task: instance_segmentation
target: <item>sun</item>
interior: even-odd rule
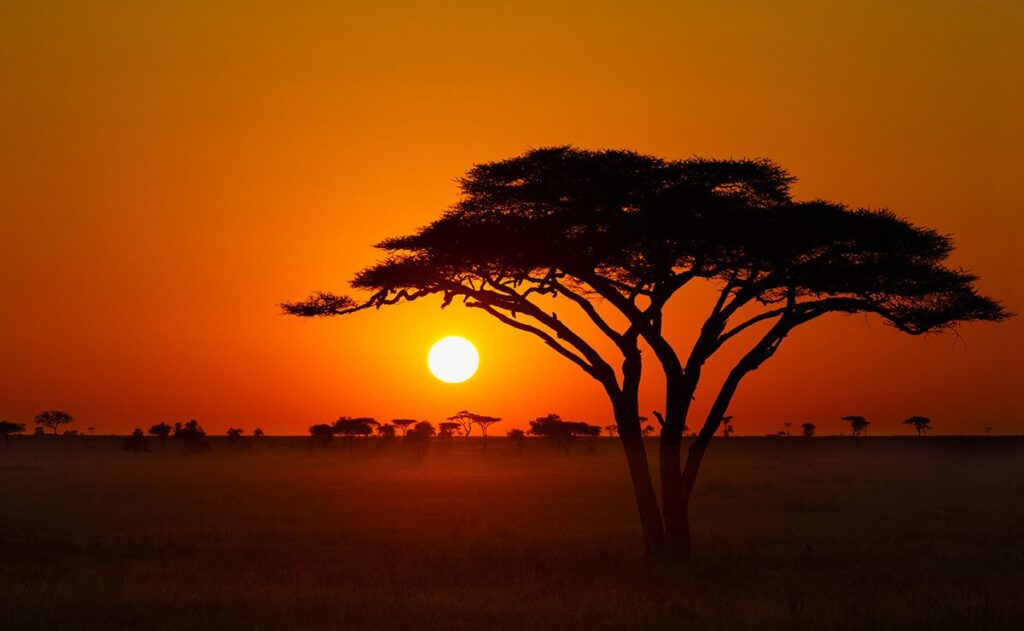
[[[473,376],[477,370],[479,363],[479,355],[474,345],[464,338],[457,336],[450,336],[437,341],[431,348],[428,354],[427,363],[432,374],[441,381],[448,383],[461,383]]]

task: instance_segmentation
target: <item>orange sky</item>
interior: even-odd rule
[[[1024,165],[1024,6],[1015,2],[397,2],[356,3],[132,3],[0,3],[0,418],[26,422],[41,409],[64,408],[100,434],[195,417],[217,434],[230,425],[291,434],[344,414],[439,419],[463,408],[506,418],[503,429],[549,412],[605,424],[611,416],[599,386],[534,340],[505,329],[478,312],[423,303],[331,321],[303,321],[278,316],[277,303],[318,289],[345,289],[348,277],[378,256],[371,243],[424,225],[457,197],[453,180],[473,164],[552,144],[633,149],[666,157],[771,157],[800,177],[796,195],[891,209],[956,236],[957,261],[983,276],[982,289],[1022,312]],[[738,434],[776,431],[784,420],[817,422],[823,434],[839,433],[843,414],[867,415],[874,433],[908,433],[897,421],[913,414],[931,416],[938,433],[1023,432],[1019,354],[1024,347],[1024,320],[965,327],[959,337],[906,338],[870,318],[833,316],[796,331],[773,360],[747,380],[732,407]],[[431,343],[449,333],[474,340],[483,358],[478,376],[463,385],[443,385],[428,374],[424,357]],[[685,343],[704,304],[677,301],[670,324]],[[661,408],[656,378],[645,384],[645,409]]]

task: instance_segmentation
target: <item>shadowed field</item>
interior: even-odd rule
[[[479,441],[456,440],[450,452],[439,440],[423,460],[400,443],[313,450],[306,439],[264,439],[249,451],[234,451],[218,440],[205,455],[182,457],[174,440],[138,457],[121,451],[118,438],[25,438],[0,448],[0,628],[223,628],[454,629],[803,628],[807,629],[1012,628],[1024,621],[1024,441],[1010,438],[725,439],[713,443],[694,501],[694,529],[697,563],[681,577],[648,567],[640,557],[638,530],[624,462],[616,441],[602,439],[589,449],[578,443],[569,456],[555,456],[547,442],[527,439],[524,455],[500,438],[482,452]]]

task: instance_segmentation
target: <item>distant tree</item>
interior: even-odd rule
[[[9,444],[11,435],[21,433],[25,431],[25,425],[21,423],[15,423],[4,420],[0,422],[0,436],[2,436],[5,444]]]
[[[450,422],[458,423],[467,437],[471,434],[472,427],[476,425],[480,427],[483,438],[483,447],[486,448],[487,440],[487,430],[490,425],[502,420],[502,418],[473,413],[466,410],[462,410],[447,419]]]
[[[234,448],[244,448],[242,447],[248,443],[243,443],[243,438],[244,430],[240,428],[228,428],[226,432],[228,446]]]
[[[369,293],[360,300],[323,291],[282,308],[300,317],[337,316],[436,296],[443,307],[458,302],[538,340],[599,383],[613,413],[628,464],[647,554],[690,559],[689,506],[703,458],[743,380],[769,360],[798,327],[830,314],[871,314],[912,336],[942,330],[970,321],[1000,321],[1010,316],[999,303],[976,292],[975,276],[947,264],[954,247],[949,237],[906,221],[887,210],[859,209],[826,201],[793,199],[791,174],[769,160],[666,160],[629,151],[592,151],[566,147],[545,147],[505,160],[476,165],[460,181],[460,199],[436,220],[411,234],[389,238],[378,244],[387,256],[357,274],[351,285]],[[664,419],[658,453],[662,500],[659,506],[638,418],[639,387],[647,348],[664,373]],[[703,370],[728,345],[725,355],[736,359],[714,391],[701,428],[682,461],[682,435]],[[695,297],[694,284],[708,289],[708,309],[684,355],[672,341],[680,331],[662,324],[680,296]]]
[[[52,432],[56,436],[61,425],[69,424],[73,422],[73,417],[69,414],[65,412],[57,410],[44,411],[34,417],[34,421],[37,426],[49,428]]]
[[[579,437],[594,437],[600,435],[601,427],[581,422],[564,421],[558,414],[550,414],[543,417],[539,417],[530,422],[529,434],[546,437],[551,440],[556,452],[568,454],[572,444]]]
[[[79,431],[75,429],[69,429],[64,431],[62,435],[65,436],[71,437],[75,437],[80,435]]]
[[[460,423],[452,421],[445,421],[438,424],[438,436],[446,441],[447,446],[450,450],[452,446],[452,438],[458,434],[462,426]]]
[[[43,428],[40,426],[38,426],[34,428],[33,435],[36,436],[45,436],[45,432]]]
[[[355,418],[341,417],[332,425],[335,434],[344,437],[349,452],[351,452],[354,440],[357,436],[367,437],[373,434],[375,428],[381,424],[374,419],[366,417]]]
[[[484,415],[475,415],[474,423],[480,427],[483,438],[482,446],[485,450],[487,446],[488,430],[489,426],[502,420],[500,417],[495,417]]]
[[[255,439],[259,439],[265,436],[265,435],[264,431],[260,428],[255,428],[252,433],[252,434]]]
[[[721,419],[722,433],[723,437],[729,437],[733,434],[734,430],[732,423],[733,416],[723,416]]]
[[[654,435],[655,431],[654,427],[650,425],[644,425],[641,430],[641,436],[648,437]]]
[[[787,421],[788,422],[784,422],[784,435],[788,437],[789,435],[790,437],[790,430],[792,423]]]
[[[193,419],[183,425],[176,422],[173,438],[182,441],[183,451],[186,453],[200,453],[209,449],[209,444],[206,439],[206,433],[197,420]]]
[[[810,422],[802,423],[802,428],[803,436],[808,437],[813,437],[815,433],[816,429],[816,425]]]
[[[130,436],[128,436],[124,439],[123,450],[137,454],[141,452],[148,452],[150,449],[147,438],[146,438],[142,429],[137,427]]]
[[[932,429],[930,425],[930,419],[926,417],[917,416],[913,416],[903,421],[903,424],[912,425],[917,432],[918,436],[923,436],[925,432],[929,431]]]
[[[618,427],[613,424],[604,426],[604,430],[609,437],[613,437],[617,436],[618,432]]]
[[[447,419],[448,421],[458,423],[461,427],[465,436],[470,437],[477,415],[466,410],[462,410]]]
[[[396,433],[396,427],[392,424],[388,423],[384,423],[377,426],[375,430],[378,436],[384,439],[391,439],[395,437]]]
[[[156,436],[162,444],[170,435],[172,431],[172,427],[168,423],[161,422],[150,427],[148,431],[150,435]]]
[[[392,419],[391,424],[398,428],[402,433],[403,437],[407,435],[408,430],[414,426],[417,421],[410,419]]]
[[[519,453],[521,454],[523,450],[523,446],[525,439],[525,433],[523,429],[514,428],[516,429],[511,429],[505,434],[508,438],[516,447]]]
[[[845,416],[840,419],[851,424],[852,435],[855,437],[866,435],[867,428],[870,423],[865,417],[853,415],[854,416]]]
[[[413,445],[419,457],[424,457],[429,450],[431,439],[437,433],[434,427],[429,421],[419,421],[405,435],[405,439]]]
[[[325,447],[329,445],[335,433],[334,426],[327,424],[315,424],[308,429],[309,433],[315,444]]]

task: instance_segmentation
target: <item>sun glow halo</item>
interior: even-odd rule
[[[437,341],[431,348],[428,354],[427,363],[432,374],[438,379],[446,383],[461,383],[473,376],[477,370],[479,363],[479,355],[474,345],[464,338],[457,336],[450,336]]]

